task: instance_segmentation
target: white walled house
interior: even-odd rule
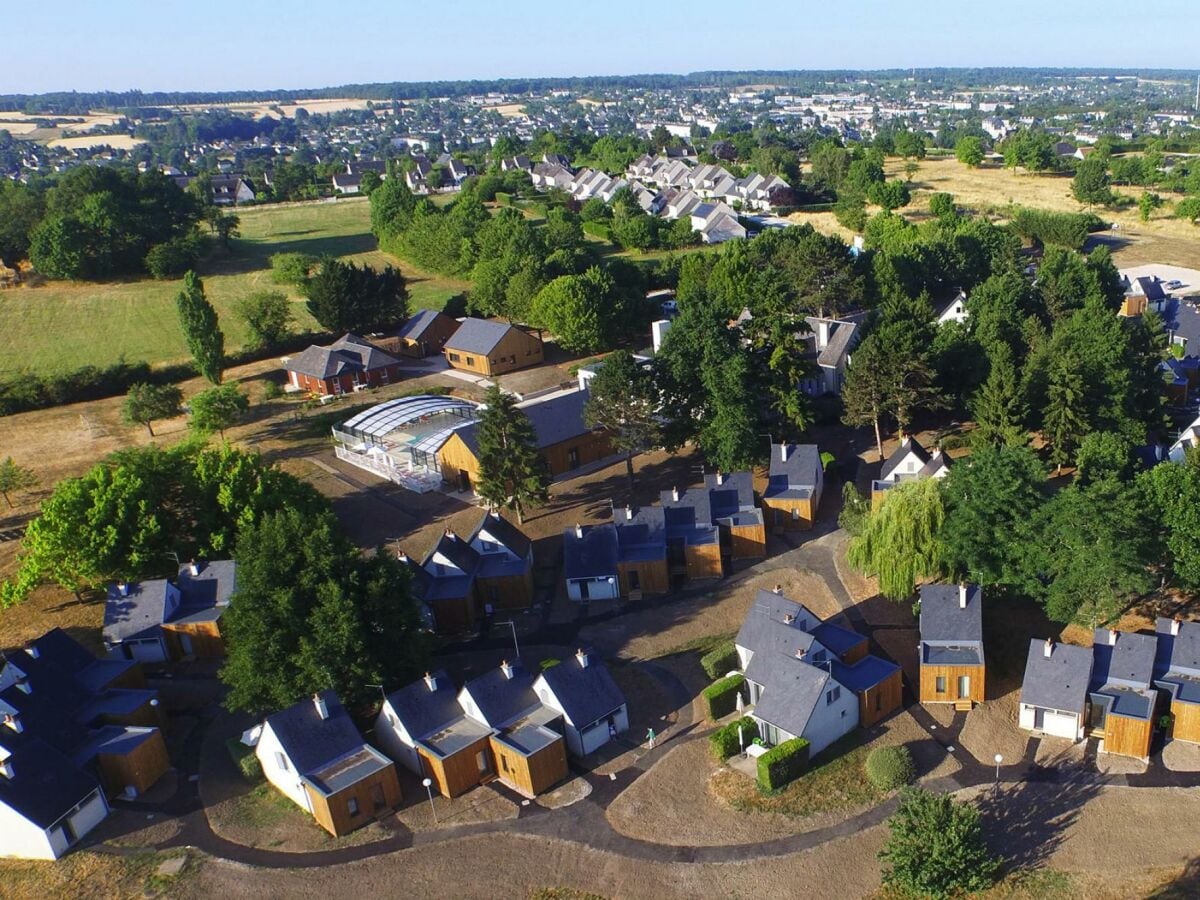
[[[426,674],[423,678],[387,695],[374,726],[375,740],[388,755],[411,771],[419,775],[425,774],[417,748],[418,743],[436,733],[444,730],[463,717],[464,713],[458,702],[458,690],[444,670]]]
[[[1078,742],[1084,738],[1089,685],[1093,670],[1093,649],[1089,648],[1033,639],[1030,645],[1020,699],[1018,722],[1020,728]]]
[[[544,670],[535,682],[534,691],[543,704],[563,714],[568,751],[577,756],[585,756],[600,748],[618,734],[628,731],[629,725],[627,705],[623,695],[603,663],[593,655],[581,649],[574,656]]]
[[[11,735],[0,734],[0,857],[53,860],[59,858],[107,816],[109,808],[97,781],[79,770],[72,762],[36,738],[17,740]]]

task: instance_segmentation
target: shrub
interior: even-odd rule
[[[760,788],[765,791],[778,791],[797,778],[803,773],[807,765],[809,752],[809,742],[803,738],[795,738],[777,745],[758,758],[757,765],[757,781]]]
[[[1063,213],[1027,208],[1017,208],[1010,219],[1012,229],[1023,237],[1044,244],[1055,245],[1077,250],[1083,247],[1089,232],[1105,227],[1105,223],[1093,214],[1081,213]]]
[[[908,746],[900,745],[876,748],[867,755],[865,766],[867,775],[872,784],[880,790],[889,791],[897,789],[912,782],[917,774]]]
[[[736,701],[745,680],[741,674],[735,674],[715,682],[703,690],[702,694],[708,708],[709,716],[716,721],[736,709]]]
[[[757,723],[751,717],[744,717],[719,728],[710,735],[710,746],[716,758],[722,762],[740,751],[738,728],[742,729],[742,742],[748,747],[758,736]]]
[[[277,382],[273,380],[267,380],[263,382],[262,395],[262,400],[265,402],[277,399],[284,394],[283,387]]]
[[[493,200],[499,205],[507,206],[512,205],[513,197],[511,193],[502,191],[496,191]]]
[[[587,234],[605,240],[611,240],[611,231],[607,222],[595,220],[593,221],[584,221],[582,224],[583,231]]]
[[[227,749],[234,763],[245,780],[253,784],[263,779],[261,764],[256,755],[253,748],[248,747],[237,738],[230,738],[225,741]]]
[[[201,254],[202,244],[198,235],[192,234],[178,237],[151,247],[145,258],[146,268],[153,277],[160,280],[180,275],[194,268]]]
[[[827,474],[833,474],[836,470],[836,459],[833,453],[828,451],[821,451],[820,456],[822,471]]]
[[[700,658],[700,663],[705,673],[711,681],[722,677],[731,670],[737,668],[738,659],[735,646],[731,639],[723,642]]]
[[[272,272],[272,281],[278,284],[300,285],[306,281],[310,270],[316,262],[316,258],[307,254],[296,252],[288,252],[271,255],[270,260]]]

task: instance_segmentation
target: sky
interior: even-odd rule
[[[1128,0],[1096,5],[1028,0],[982,3],[965,0],[804,0],[757,2],[611,0],[569,3],[458,0],[451,4],[419,4],[411,0],[212,0],[187,4],[145,0],[56,0],[47,5],[14,2],[4,15],[7,38],[0,49],[0,94],[76,90],[216,91],[317,88],[352,83],[544,76],[603,75],[712,70],[1022,66],[1039,67],[1194,68],[1200,64],[1200,0]]]

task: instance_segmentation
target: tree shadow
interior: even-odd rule
[[[1180,874],[1169,882],[1160,886],[1149,895],[1148,900],[1190,900],[1200,895],[1200,857],[1194,857],[1189,860]]]
[[[281,241],[271,240],[238,239],[233,242],[233,252],[227,255],[215,256],[203,262],[201,271],[203,276],[244,274],[270,268],[270,256],[282,253],[300,253],[319,258],[327,256],[342,257],[374,251],[378,248],[376,237],[369,233],[294,239]]]
[[[991,849],[1003,857],[1008,867],[1018,869],[1034,868],[1046,864],[1063,842],[1066,834],[1088,802],[1099,794],[1102,785],[1091,773],[1058,770],[1044,770],[1043,777],[1000,787],[999,791],[988,791],[979,801],[985,835]]]

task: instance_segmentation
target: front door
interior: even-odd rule
[[[468,473],[464,470],[459,470],[458,475],[459,492],[468,492],[470,489],[470,478]]]
[[[182,653],[185,657],[193,655],[194,649],[190,635],[184,633],[180,633],[179,636]]]
[[[577,447],[571,447],[568,452],[568,465],[570,469],[575,469],[579,467],[580,461],[579,451]]]
[[[589,600],[589,586],[590,582],[586,580],[579,581],[579,592],[581,600]]]
[[[377,783],[371,786],[370,792],[374,810],[377,811],[383,809],[386,804],[386,800],[384,790],[382,785]]]
[[[968,699],[970,696],[970,677],[965,675],[958,677],[958,699]]]
[[[628,574],[629,587],[631,591],[635,591],[640,590],[640,573],[636,570],[630,570]]]
[[[482,750],[476,753],[476,758],[478,773],[481,777],[490,774],[492,771],[490,760],[487,752]]]

